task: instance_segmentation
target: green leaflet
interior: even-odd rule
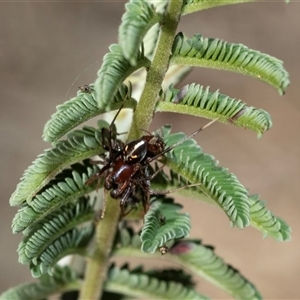
[[[144,51],[145,56],[150,60],[152,60],[156,47],[161,27],[160,23],[156,23],[147,31],[143,39]],[[156,13],[160,14],[161,15],[165,15],[166,10],[168,3],[168,1],[164,0],[165,1],[160,1],[152,2],[151,5],[155,6]]]
[[[98,73],[98,77],[95,82],[94,87],[96,92],[98,105],[99,108],[104,110],[109,111],[111,106],[111,102],[118,90],[123,81],[132,73],[142,67],[147,67],[150,65],[150,61],[146,58],[142,52],[138,52],[136,60],[137,62],[135,66],[131,66],[130,62],[123,56],[121,46],[114,44],[109,47],[110,52],[105,55],[103,59],[103,63]]]
[[[272,212],[265,207],[264,201],[261,201],[257,195],[249,195],[250,215],[250,225],[262,232],[264,237],[270,237],[278,241],[289,241],[291,238],[291,229],[287,223],[280,218],[275,216]],[[162,172],[151,181],[151,187],[154,187],[154,189],[166,190],[170,190],[182,187],[190,183],[178,174],[171,170],[170,176]],[[218,204],[202,192],[199,188],[195,187],[190,187],[185,189],[178,191],[178,193],[191,198],[201,200],[215,205]]]
[[[23,204],[13,219],[12,226],[13,233],[17,233],[22,231],[36,223],[43,220],[50,213],[57,210],[62,206],[91,192],[98,186],[99,182],[96,182],[91,185],[84,184],[88,179],[100,169],[97,166],[88,164],[83,165],[79,164],[71,165],[72,168],[63,171],[53,182],[51,181],[47,187],[40,193],[35,196],[29,204]]]
[[[213,0],[215,1],[207,0],[185,0],[185,3],[183,7],[182,14],[184,15],[199,11],[206,9],[212,8],[225,5],[236,4],[248,2],[254,2],[258,0]],[[290,0],[285,0],[286,4],[290,2]]]
[[[238,228],[242,228],[250,224],[250,212],[248,194],[246,189],[238,180],[234,174],[229,173],[228,169],[218,166],[218,162],[210,155],[203,153],[201,148],[196,143],[194,140],[189,139],[182,144],[177,146],[170,152],[166,154],[166,165],[175,172],[192,183],[201,183],[198,188],[207,196],[213,200],[223,209],[231,221],[232,226],[236,225]],[[181,133],[167,135],[168,128],[164,126],[165,140],[168,146],[172,145],[186,137]]]
[[[208,298],[198,293],[193,289],[182,284],[177,282],[171,281],[160,280],[156,278],[149,275],[141,270],[135,270],[131,271],[126,268],[120,269],[113,266],[110,270],[108,274],[108,279],[106,283],[104,288],[108,291],[115,292],[127,295],[131,297],[136,297],[140,299],[144,298],[149,299],[181,299],[179,300],[188,299],[186,300],[195,299],[208,299]]]
[[[163,98],[163,101],[160,101],[156,109],[157,112],[174,112],[199,116],[211,119],[218,119],[218,121],[229,124],[233,124],[240,127],[249,129],[257,132],[259,138],[263,133],[271,128],[272,124],[271,116],[265,110],[247,106],[246,104],[241,101],[219,93],[219,91],[211,92],[209,91],[209,87],[204,87],[197,84],[190,84],[179,90],[175,89],[171,86],[166,92]]]
[[[251,283],[234,268],[224,262],[221,258],[216,255],[211,247],[204,246],[199,243],[195,243],[195,241],[190,241],[181,241],[172,247],[169,253],[175,256],[174,260],[180,263],[190,270],[206,279],[222,289],[231,295],[236,299],[252,300],[257,299],[263,299],[253,284]]]
[[[151,182],[151,187],[155,190],[173,190],[175,189],[184,187],[190,183],[187,179],[181,176],[176,172],[172,170],[170,170],[169,174],[167,174],[163,171],[160,172]],[[201,200],[207,202],[211,204],[216,204],[216,202],[203,193],[197,186],[192,186],[194,187],[189,187],[178,190],[177,192],[175,191],[172,193],[182,195],[195,199]],[[154,169],[157,170],[157,167]]]
[[[124,247],[129,247],[140,248],[141,244],[140,235],[134,232],[132,228],[121,228],[119,231],[118,240],[122,245]]]
[[[79,91],[75,97],[67,101],[63,104],[57,106],[57,111],[52,115],[50,120],[45,125],[43,133],[43,139],[48,142],[56,142],[56,141],[75,127],[92,118],[100,114],[102,114],[108,111],[106,107],[99,109],[96,98],[96,94],[92,84],[89,91]],[[124,108],[135,108],[136,102],[131,96],[131,85],[122,84],[119,88],[111,101],[110,109],[113,110],[119,109],[122,104]]]
[[[85,126],[82,130],[75,130],[69,134],[66,140],[59,141],[52,149],[45,150],[43,154],[39,155],[33,163],[25,172],[10,199],[10,205],[14,206],[19,205],[26,201],[30,203],[33,197],[55,177],[59,173],[68,166],[75,163],[99,154],[104,153],[104,151],[101,146],[102,141],[101,138],[101,127],[108,127],[107,122],[102,122],[99,129]]]
[[[168,254],[166,254],[169,262],[184,267],[187,271],[191,272],[200,277],[198,280],[205,279],[223,290],[236,299],[261,299],[261,296],[257,290],[240,272],[224,262],[224,260],[215,253],[212,247],[204,245],[199,241],[191,240],[178,240],[172,245],[170,245]],[[131,257],[145,259],[147,254],[140,252],[138,248],[140,246],[133,243],[136,235],[132,230],[128,229],[127,234],[129,240],[126,245],[122,244],[123,247],[117,249],[113,252],[116,257]],[[161,259],[164,261],[166,259],[156,252],[153,257],[158,260]],[[127,229],[123,229],[124,233]],[[185,283],[186,286],[189,283]]]
[[[39,256],[34,258],[31,263],[30,266],[31,273],[34,278],[38,278],[47,272],[51,274],[51,270],[54,265],[63,257],[71,254],[75,254],[86,255],[87,253],[86,248],[92,237],[94,233],[94,227],[93,225],[87,226],[80,229],[75,228],[60,236],[43,251]]]
[[[67,266],[61,267],[57,265],[53,268],[53,275],[45,274],[40,278],[39,282],[31,283],[25,283],[10,289],[0,295],[0,299],[3,300],[13,299],[14,300],[38,300],[43,299],[59,292],[71,290],[76,290],[80,288],[80,284],[76,273],[71,268]]]
[[[207,0],[186,0],[184,5],[183,7],[182,14],[184,15],[192,13],[206,9],[212,8],[225,5],[236,4],[246,2],[254,2],[257,0],[213,0],[215,1]]]
[[[191,274],[185,272],[185,271],[181,269],[166,268],[163,270],[156,269],[154,270],[147,270],[146,274],[167,281],[175,281],[182,284],[186,287],[191,288],[195,288],[195,282],[194,282]]]
[[[163,16],[155,12],[155,7],[147,1],[143,0],[139,1],[132,0],[125,5],[126,11],[122,17],[122,22],[119,28],[119,44],[122,49],[122,52],[124,56],[130,63],[133,67],[137,64],[138,52],[141,46],[143,38],[150,28],[155,24],[161,21],[162,17]]]
[[[146,57],[150,60],[151,60],[154,54],[155,49],[157,41],[158,41],[160,29],[160,25],[158,23],[156,24],[150,28],[144,37],[143,41],[145,56]]]
[[[278,241],[287,241],[291,239],[291,229],[286,222],[279,218],[273,215],[273,213],[266,208],[264,202],[260,200],[257,195],[253,195],[249,197],[250,202],[251,224],[263,233],[264,238],[265,237],[269,236]]]
[[[259,199],[258,195],[252,195],[247,199],[249,199],[250,211],[250,225],[262,232],[264,237],[270,237],[278,241],[289,241],[291,238],[291,229],[287,223],[280,218],[275,216],[272,212],[265,207],[265,203]],[[170,176],[162,172],[151,181],[151,187],[155,189],[166,190],[170,190],[182,187],[190,183],[186,179],[182,177],[177,173],[171,170]],[[197,187],[190,187],[185,189],[178,191],[178,193],[191,198],[196,199],[207,202],[211,204],[217,205],[217,203],[206,195]]]
[[[282,95],[290,82],[288,73],[283,66],[283,62],[271,56],[249,48],[241,44],[228,43],[219,39],[207,38],[203,38],[199,33],[192,38],[187,38],[182,33],[178,33],[174,41],[171,59],[171,63],[176,64],[181,64],[193,66],[214,68],[232,71],[253,77],[261,80],[277,88],[280,95]]]
[[[77,203],[71,203],[65,206],[44,218],[41,222],[35,225],[23,239],[18,248],[19,262],[25,264],[29,264],[33,260],[38,258],[55,240],[68,231],[75,227],[93,219],[95,213],[92,206],[89,202],[89,198],[82,197]]]
[[[149,253],[154,253],[157,249],[165,244],[170,240],[184,237],[188,235],[190,230],[190,218],[188,214],[179,213],[178,210],[182,208],[182,205],[175,204],[169,201],[168,202],[162,201],[159,198],[152,202],[149,210],[145,216],[144,221],[144,225],[140,237],[142,242],[141,251]],[[161,218],[163,218],[163,223],[161,219]]]

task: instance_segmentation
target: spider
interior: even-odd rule
[[[91,93],[93,89],[91,86],[84,84],[86,85],[80,86],[77,88],[82,92],[87,93]]]
[[[122,216],[127,215],[131,210],[126,212],[126,208],[133,203],[135,204],[140,201],[135,196],[137,186],[143,190],[146,197],[142,197],[142,202],[145,214],[148,211],[149,195],[165,195],[176,190],[157,191],[150,188],[150,182],[162,169],[164,165],[157,169],[153,174],[149,175],[149,164],[185,141],[191,138],[217,120],[214,120],[202,127],[198,129],[190,135],[170,146],[166,147],[163,139],[158,135],[153,135],[148,132],[139,139],[130,142],[125,144],[117,138],[117,133],[113,129],[114,123],[123,106],[121,106],[108,129],[103,127],[102,132],[102,140],[103,148],[108,152],[108,156],[103,160],[92,162],[98,164],[104,164],[100,171],[87,180],[86,184],[89,184],[98,179],[104,174],[105,178],[104,183],[104,187],[106,191],[110,191],[110,197],[120,200],[120,207]],[[200,183],[195,184],[190,184],[178,189],[199,185]]]

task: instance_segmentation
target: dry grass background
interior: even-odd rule
[[[269,111],[273,117],[274,127],[258,141],[255,134],[234,127],[217,124],[197,137],[204,150],[212,154],[225,166],[235,173],[251,193],[259,193],[273,212],[286,220],[293,228],[292,242],[279,243],[269,239],[263,240],[260,233],[250,228],[245,230],[231,229],[228,221],[222,212],[205,204],[197,203],[184,199],[185,209],[191,213],[194,225],[191,237],[202,237],[204,244],[214,244],[217,252],[256,284],[266,299],[300,299],[300,240],[299,195],[300,155],[299,146],[300,110],[299,53],[300,3],[296,2],[286,5],[281,1],[261,1],[257,3],[221,7],[182,18],[180,29],[189,35],[200,32],[204,35],[244,44],[282,59],[291,76],[292,83],[284,97],[280,97],[274,89],[256,80],[236,74],[200,69],[193,71],[186,81],[202,83],[231,96],[242,99],[251,105],[260,107]],[[16,249],[22,235],[12,235],[10,227],[16,208],[9,208],[8,200],[25,169],[39,153],[50,146],[41,140],[43,126],[55,110],[55,106],[75,95],[78,86],[93,82],[102,59],[109,45],[116,42],[117,30],[123,10],[124,1],[102,2],[42,1],[14,2],[0,3],[0,86],[0,113],[1,155],[0,164],[1,176],[0,185],[1,195],[0,292],[11,286],[31,279],[27,267],[18,263]],[[175,130],[191,131],[206,121],[175,115],[156,115],[153,130],[164,122],[173,123]],[[201,281],[198,286],[213,298],[223,299],[227,297]]]

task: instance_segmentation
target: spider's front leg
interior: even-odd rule
[[[133,209],[129,209],[126,213],[126,210],[125,212],[127,204],[131,202],[130,200],[129,202],[129,197],[132,196],[133,191],[134,187],[130,182],[127,188],[124,192],[120,200],[120,204],[121,216],[124,217],[129,214],[132,210]]]

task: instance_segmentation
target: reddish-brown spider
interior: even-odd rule
[[[200,128],[190,135],[176,143],[166,148],[163,140],[160,136],[156,136],[149,133],[136,140],[130,142],[126,144],[117,139],[117,133],[112,130],[116,118],[122,108],[121,106],[109,128],[102,128],[102,138],[103,148],[108,151],[108,156],[104,160],[93,162],[103,164],[101,170],[90,178],[85,184],[89,184],[98,179],[103,175],[105,176],[104,187],[107,191],[110,191],[110,196],[115,199],[119,199],[122,217],[127,215],[126,208],[134,202],[138,202],[135,195],[137,186],[143,190],[145,195],[141,199],[145,212],[147,211],[150,194],[159,195],[165,195],[175,190],[159,191],[155,191],[150,188],[150,182],[161,170],[163,166],[151,175],[149,173],[149,164],[185,141],[191,138],[214,122],[215,120]],[[201,184],[201,183],[188,185],[182,188]]]

